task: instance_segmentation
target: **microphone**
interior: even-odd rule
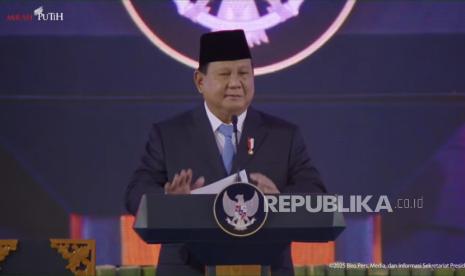
[[[238,144],[238,130],[237,128],[238,118],[236,115],[232,115],[232,118],[231,118],[233,126],[233,131],[235,140],[236,156],[237,157],[238,149],[239,151]],[[240,181],[240,176],[239,174],[240,170],[238,166],[236,173],[236,181]],[[237,164],[237,159],[236,157],[235,160]]]
[[[237,129],[238,117],[236,115],[232,115],[231,121],[232,120],[234,134],[237,135],[238,130]],[[237,144],[237,141],[236,142]]]

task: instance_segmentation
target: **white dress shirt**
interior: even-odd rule
[[[213,133],[214,133],[218,148],[221,154],[222,154],[225,142],[225,136],[221,133],[220,133],[218,129],[223,122],[212,113],[205,102],[204,103],[205,108]],[[239,141],[242,133],[244,121],[246,117],[247,111],[246,109],[243,113],[238,116],[237,128],[238,130],[237,137]],[[236,144],[234,134],[233,136],[233,144],[236,151]]]

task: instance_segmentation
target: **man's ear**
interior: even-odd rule
[[[194,82],[197,89],[200,94],[202,94],[203,88],[204,77],[205,77],[203,73],[198,70],[195,70],[194,73]]]

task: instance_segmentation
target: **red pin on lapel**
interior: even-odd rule
[[[248,148],[248,153],[249,155],[253,155],[254,153],[254,138],[248,138],[247,142]]]

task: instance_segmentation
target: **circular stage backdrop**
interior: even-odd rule
[[[312,54],[325,44],[338,30],[347,19],[355,4],[356,0],[313,1],[295,0],[268,0],[264,1],[246,0],[227,0],[217,1],[199,0],[195,1],[183,0],[159,1],[131,0],[122,1],[131,18],[146,37],[163,52],[178,61],[193,68],[197,68],[198,42],[200,35],[206,32],[230,29],[243,29],[246,33],[247,38],[254,60],[255,71],[257,75],[275,72],[298,63]]]

